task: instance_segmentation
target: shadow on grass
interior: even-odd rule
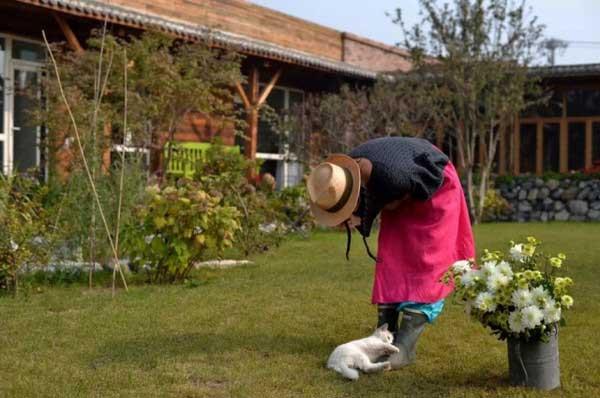
[[[266,358],[280,354],[306,354],[310,355],[316,353],[328,355],[330,347],[335,346],[335,342],[316,336],[273,335],[242,333],[233,333],[199,332],[193,333],[147,336],[141,339],[127,338],[111,341],[100,347],[96,354],[90,358],[90,367],[94,369],[115,363],[127,362],[144,369],[153,368],[160,362],[181,357],[204,355],[211,357],[237,352],[251,353]]]

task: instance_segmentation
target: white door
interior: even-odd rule
[[[33,121],[34,117],[32,113],[37,105],[36,99],[39,95],[39,87],[41,74],[39,67],[23,62],[12,60],[12,75],[11,88],[8,93],[8,104],[10,108],[10,120],[7,144],[9,148],[8,155],[8,171],[21,172],[40,166],[40,129]]]

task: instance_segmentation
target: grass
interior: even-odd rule
[[[464,315],[459,306],[449,305],[433,326],[427,328],[419,343],[417,364],[403,370],[363,376],[356,382],[348,382],[324,367],[328,355],[337,344],[369,334],[375,324],[376,310],[369,304],[373,267],[359,241],[355,242],[349,264],[344,259],[344,234],[316,232],[310,240],[294,239],[277,249],[255,259],[256,265],[238,269],[204,271],[200,276],[203,282],[196,288],[180,286],[132,286],[130,293],[122,293],[112,300],[109,290],[100,288],[90,291],[81,286],[43,288],[42,292],[18,299],[0,298],[0,397],[279,397],[433,397],[600,396],[600,347],[597,336],[600,329],[600,247],[597,243],[600,224],[487,224],[476,228],[477,248],[504,248],[507,241],[531,234],[543,240],[548,249],[565,252],[569,257],[569,270],[576,282],[573,292],[576,304],[560,334],[562,389],[549,393],[510,387],[507,380],[506,346]]]

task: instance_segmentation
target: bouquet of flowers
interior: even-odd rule
[[[446,283],[454,280],[456,289],[454,298],[465,304],[466,312],[472,317],[491,329],[500,339],[517,338],[527,341],[547,341],[549,336],[555,329],[558,323],[564,323],[563,311],[573,306],[573,299],[567,292],[573,282],[571,278],[558,276],[566,257],[563,253],[552,256],[546,255],[539,250],[540,242],[532,237],[528,237],[526,243],[512,243],[508,253],[485,250],[479,266],[472,259],[458,261],[452,265],[445,278]]]

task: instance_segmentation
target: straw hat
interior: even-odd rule
[[[358,202],[360,190],[360,169],[357,162],[349,156],[342,154],[332,154],[322,163],[312,170],[307,182],[307,187],[310,199],[310,207],[313,215],[318,223],[327,226],[337,226],[350,218]]]

